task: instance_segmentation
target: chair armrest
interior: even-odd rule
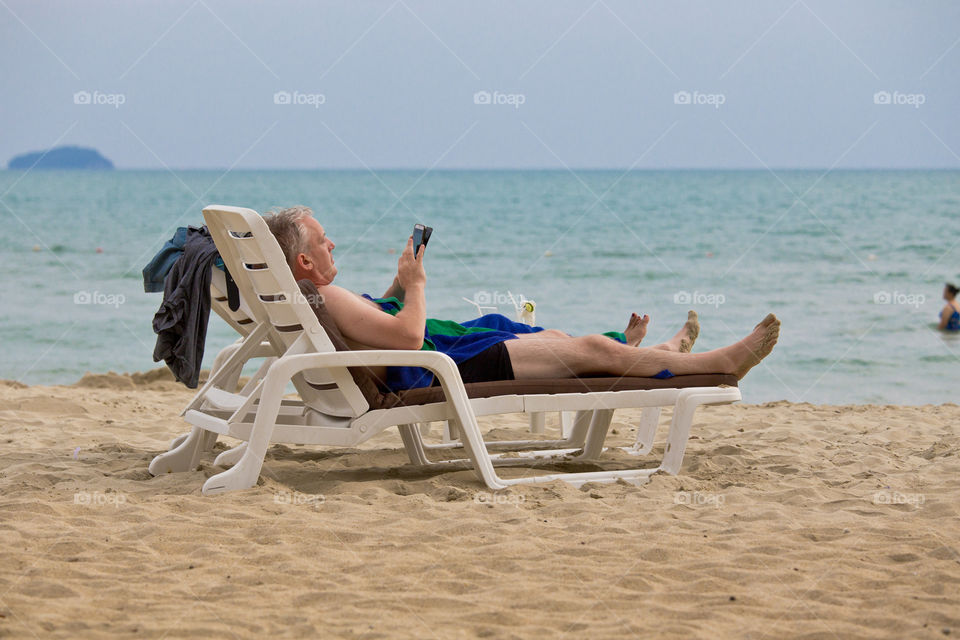
[[[468,396],[458,369],[454,361],[448,355],[434,351],[404,350],[360,350],[288,355],[279,358],[270,368],[264,381],[264,386],[275,387],[272,392],[281,393],[283,386],[295,375],[303,370],[359,366],[416,366],[428,369],[436,375],[447,401],[455,407],[457,414],[463,418],[473,415]]]
[[[373,350],[363,349],[357,350],[288,355],[283,358],[287,360],[299,360],[308,358],[323,362],[319,367],[346,366],[418,366],[428,367],[444,361],[455,366],[452,359],[446,354],[436,351],[390,349],[386,350]]]
[[[290,376],[307,369],[320,368],[369,366],[414,366],[428,369],[437,375],[442,386],[444,382],[462,387],[463,383],[455,363],[448,355],[434,351],[408,350],[357,350],[293,355],[283,356],[272,368],[290,369]]]

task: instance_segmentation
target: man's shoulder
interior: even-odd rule
[[[329,309],[333,312],[337,310],[344,311],[353,308],[352,301],[363,301],[362,297],[355,293],[337,285],[332,284],[318,285],[309,279],[303,279],[297,282],[302,294],[310,301],[315,300]]]
[[[302,292],[314,292],[337,295],[355,295],[343,288],[333,284],[323,284],[319,285],[311,280],[304,278],[296,282]]]
[[[352,298],[357,297],[357,294],[337,285],[332,284],[320,285],[319,286],[311,282],[318,293],[335,299]]]

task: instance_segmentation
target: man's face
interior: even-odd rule
[[[324,229],[314,217],[302,219],[302,223],[307,232],[307,250],[304,255],[299,258],[304,269],[308,273],[308,277],[317,284],[328,284],[332,282],[337,273],[332,254],[335,244],[327,237]]]

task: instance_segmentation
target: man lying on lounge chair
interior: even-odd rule
[[[463,324],[427,319],[424,294],[426,278],[423,262],[423,246],[415,256],[411,237],[400,257],[394,282],[381,299],[358,295],[333,284],[337,271],[332,254],[335,245],[308,207],[297,206],[266,216],[266,222],[277,240],[296,280],[309,280],[317,289],[343,337],[354,349],[434,349],[448,354],[456,362],[464,382],[538,378],[564,378],[595,375],[651,377],[713,373],[735,374],[739,380],[773,350],[779,335],[780,321],[772,314],[767,315],[747,337],[731,345],[696,355],[689,351],[700,329],[694,312],[671,341],[652,347],[639,347],[650,318],[632,316],[624,334],[599,334],[575,337],[558,330],[532,327],[493,313]],[[430,386],[433,379],[431,372],[413,367],[392,367],[374,372],[390,390]]]

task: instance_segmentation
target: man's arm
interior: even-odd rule
[[[414,259],[411,239],[400,258],[397,280],[406,293],[404,307],[396,316],[385,313],[359,296],[335,285],[328,285],[320,289],[331,314],[345,338],[374,348],[391,349],[421,349],[423,342],[426,318],[425,305],[425,274],[422,262],[422,248],[418,257]]]
[[[399,278],[396,276],[392,284],[381,297],[385,298],[394,297],[401,302],[404,302],[405,292],[399,282]]]
[[[399,269],[399,264],[398,267],[398,272],[389,288],[385,292],[382,297],[385,298],[394,297],[402,303],[405,301],[405,291],[400,282]]]

